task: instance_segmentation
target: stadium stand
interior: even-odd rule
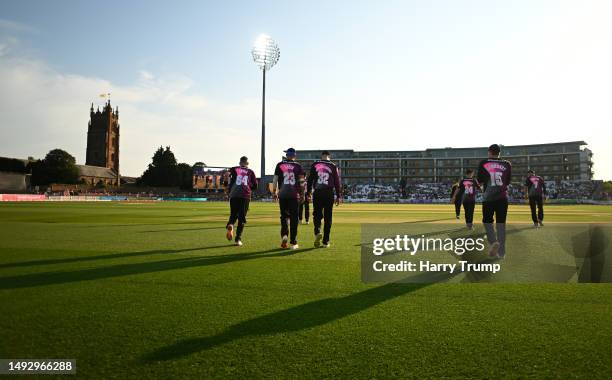
[[[0,192],[15,192],[20,193],[26,191],[27,187],[26,174],[7,172],[0,172]]]
[[[345,186],[345,197],[346,201],[363,202],[398,202],[421,203],[436,203],[449,202],[452,182],[419,183],[407,184],[403,190],[400,186],[367,184],[361,184]],[[609,200],[609,195],[602,191],[602,181],[591,180],[593,181],[547,181],[548,196],[551,201],[561,200],[572,201]],[[524,202],[523,183],[514,183],[509,189],[509,198],[511,202],[520,203]]]

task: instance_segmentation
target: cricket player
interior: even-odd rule
[[[474,178],[474,172],[471,168],[465,171],[465,176],[459,183],[458,189],[453,202],[457,203],[457,197],[459,201],[463,206],[467,229],[473,229],[473,218],[475,207],[477,190],[481,189],[478,183]]]
[[[242,234],[244,227],[247,222],[246,218],[249,207],[252,191],[257,189],[257,181],[254,172],[248,168],[249,163],[247,156],[240,157],[239,166],[233,167],[229,170],[229,182],[226,191],[228,193],[230,205],[230,216],[226,228],[226,238],[231,241],[234,237],[234,224],[238,221],[235,237],[235,246],[242,246]]]
[[[456,219],[460,219],[461,205],[461,198],[456,196],[458,192],[460,186],[459,182],[455,182],[457,183],[454,183],[451,189],[450,200],[451,198],[451,203],[454,203]]]
[[[309,224],[310,210],[310,199],[307,198],[309,197],[305,197],[304,201],[299,205],[299,224],[303,223],[304,220],[305,224]]]
[[[313,213],[314,231],[315,236],[314,247],[320,247],[321,245],[327,249],[330,245],[330,235],[332,223],[332,214],[334,203],[334,191],[335,193],[335,203],[338,207],[342,198],[340,179],[337,166],[330,160],[330,153],[327,151],[323,151],[320,160],[314,162],[311,166],[309,173],[307,187],[307,199],[312,196],[314,209]],[[323,234],[321,234],[321,220],[324,220]]]
[[[501,150],[500,145],[494,144],[488,148],[488,159],[482,161],[479,165],[477,175],[478,182],[483,185],[483,221],[490,246],[489,257],[505,258],[505,228],[508,206],[507,190],[511,180],[511,166],[510,162],[499,158]],[[493,225],[495,219],[495,229]]]
[[[531,211],[532,220],[536,228],[543,226],[544,211],[543,208],[543,200],[547,194],[545,182],[542,177],[537,176],[533,170],[529,170],[524,184],[525,188],[524,189],[526,198],[528,198]],[[536,212],[536,207],[537,209],[537,215]]]
[[[287,248],[289,243],[289,248],[293,250],[299,248],[297,241],[299,203],[304,201],[304,190],[305,184],[303,167],[296,161],[296,152],[294,148],[290,148],[285,151],[285,159],[277,164],[275,169],[273,181],[273,196],[275,200],[278,200],[280,208],[281,234],[281,248]]]

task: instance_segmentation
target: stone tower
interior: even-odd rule
[[[86,165],[96,166],[110,168],[119,176],[119,130],[120,126],[118,121],[119,117],[118,107],[113,111],[109,100],[105,104],[102,111],[98,108],[94,113],[93,102],[90,111],[90,120],[88,126],[87,146],[86,157]]]

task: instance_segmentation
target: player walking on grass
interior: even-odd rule
[[[305,197],[304,201],[300,203],[299,208],[299,224],[302,224],[304,219],[305,220],[305,224],[309,224],[309,220],[310,214],[309,216],[310,210],[310,206],[309,208],[310,203],[310,199],[307,197]]]
[[[242,246],[242,242],[241,238],[244,227],[247,222],[246,217],[249,207],[252,191],[257,189],[257,181],[254,172],[248,168],[248,158],[244,155],[240,160],[239,166],[234,167],[229,170],[229,183],[225,190],[229,194],[230,210],[230,216],[226,228],[226,238],[231,241],[234,237],[234,224],[238,221],[235,237],[235,246]]]
[[[461,205],[461,198],[456,196],[459,190],[460,185],[457,181],[457,183],[454,183],[451,189],[451,196],[450,194],[451,203],[454,203],[456,219],[460,219]]]
[[[532,220],[535,228],[543,226],[544,211],[543,208],[543,201],[547,192],[545,182],[542,177],[537,176],[533,170],[529,170],[528,175],[525,181],[525,195],[528,199],[531,211]],[[537,215],[536,212],[536,207],[537,209]]]
[[[464,178],[459,183],[459,184],[453,203],[458,201],[463,205],[466,225],[470,231],[473,227],[473,218],[475,207],[477,189],[481,189],[478,183],[474,178],[474,172],[472,169],[468,169]]]
[[[311,166],[308,178],[307,189],[307,199],[311,197],[312,193],[314,210],[313,213],[314,231],[315,237],[314,246],[318,247],[322,245],[326,248],[330,246],[329,242],[332,223],[332,214],[334,203],[334,190],[335,192],[335,202],[338,207],[342,197],[340,181],[338,169],[334,163],[330,161],[330,155],[328,151],[322,151],[321,160],[315,161]],[[323,234],[321,234],[321,220],[324,219],[324,223]],[[314,195],[312,192],[314,187]]]
[[[494,144],[488,148],[488,159],[482,161],[479,165],[477,176],[477,181],[483,185],[483,221],[487,235],[487,238],[490,245],[489,256],[503,258],[505,255],[505,240],[506,230],[505,226],[508,207],[507,189],[511,179],[511,162],[499,159],[501,150],[500,145]],[[493,225],[495,219],[495,229]]]
[[[290,148],[285,151],[286,155],[286,159],[278,163],[275,168],[272,191],[274,199],[278,200],[280,209],[281,233],[281,248],[287,248],[288,241],[291,249],[295,249],[299,248],[297,241],[299,203],[304,201],[304,188],[305,184],[303,167],[295,161],[296,157],[296,152],[294,148]]]

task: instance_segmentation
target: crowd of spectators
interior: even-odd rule
[[[555,199],[571,199],[584,200],[600,198],[601,192],[601,187],[599,182],[593,181],[584,181],[578,182],[562,181],[558,183],[552,182],[547,182],[547,188],[550,198]]]
[[[438,203],[450,201],[452,183],[422,183],[408,184],[403,188],[397,185],[362,184],[358,185],[345,186],[344,191],[345,199],[349,201],[390,201],[420,203]],[[606,193],[602,192],[601,181],[546,181],[548,199],[557,200],[573,200],[577,201],[594,200],[607,200]],[[524,199],[524,188],[522,183],[513,183],[508,190],[509,201],[520,202]],[[478,201],[482,200],[479,195]]]
[[[388,185],[366,184],[362,185],[354,185],[344,186],[344,198],[354,201],[390,201],[398,198],[398,188]]]
[[[345,185],[343,189],[344,199],[350,202],[395,202],[418,203],[443,203],[450,202],[452,182],[440,182],[438,183],[409,183],[404,187],[397,185],[367,184]],[[177,198],[204,198],[221,201],[226,199],[226,195],[222,189],[217,189],[205,191],[186,191],[175,188],[162,188],[138,189],[128,186],[118,188],[84,189],[75,186],[71,188],[67,184],[67,188],[49,189],[43,193],[50,196],[122,196],[132,199],[149,200]],[[549,200],[560,201],[609,201],[612,195],[601,181],[546,181],[547,193]],[[511,202],[524,202],[524,189],[522,183],[513,183],[508,190],[508,197]],[[272,195],[268,192],[264,193],[257,192],[253,193],[253,200],[270,200]],[[481,201],[480,193],[476,201]]]

